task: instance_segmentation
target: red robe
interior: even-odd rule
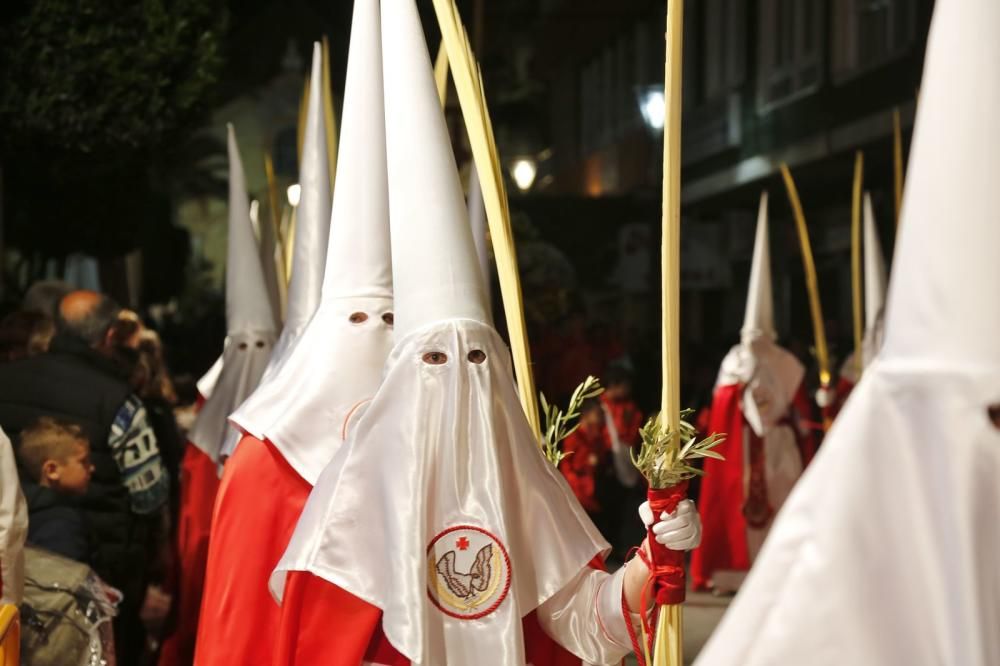
[[[718,387],[714,394],[709,420],[708,434],[726,433],[726,440],[716,449],[726,460],[705,459],[699,508],[702,524],[702,545],[693,551],[690,569],[694,590],[707,590],[714,573],[719,570],[748,571],[751,565],[747,536],[747,520],[744,514],[744,507],[748,502],[744,486],[745,466],[751,463],[744,460],[744,448],[751,449],[756,445],[762,450],[762,440],[745,423],[741,404],[742,384],[731,384]],[[811,432],[803,436],[796,422],[798,415],[804,417],[809,414],[809,405],[804,389],[800,387],[790,407],[792,424],[802,458],[803,468],[810,461],[815,450]],[[745,445],[743,439],[747,434],[752,440]]]
[[[246,435],[226,464],[216,500],[195,659],[195,663],[202,665],[268,663],[260,656],[273,654],[281,612],[268,589],[269,577],[283,554],[312,486],[297,473],[271,443]]]
[[[160,666],[185,666],[192,663],[195,645],[208,550],[212,511],[219,482],[216,463],[200,449],[189,442],[181,463],[180,474],[181,491],[177,533],[177,578],[174,605],[177,622],[175,629],[164,641],[159,660]]]
[[[594,430],[582,426],[568,436],[562,445],[567,456],[560,462],[559,467],[577,498],[588,513],[598,512],[601,508],[596,495],[597,477],[599,472],[604,470],[609,462],[611,448],[605,429],[599,425]]]
[[[835,420],[839,413],[856,384],[846,377],[842,375],[838,380],[833,404],[831,407],[831,418]]]
[[[335,585],[308,572],[294,571],[287,575],[281,614],[281,622],[272,666],[358,666],[369,663],[384,666],[409,666],[410,662],[389,643],[381,628],[381,610]],[[533,611],[522,620],[527,663],[537,666],[581,666],[581,659],[561,647],[544,632]],[[599,559],[595,558],[591,566],[601,568]]]

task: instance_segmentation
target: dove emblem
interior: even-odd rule
[[[505,548],[495,536],[484,529],[472,526],[456,526],[440,532],[430,543],[427,550],[428,595],[433,603],[443,612],[455,618],[470,620],[484,617],[496,610],[505,598],[510,586],[510,561]]]

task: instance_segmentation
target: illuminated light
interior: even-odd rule
[[[655,132],[662,132],[664,124],[665,114],[665,98],[662,86],[649,86],[639,90],[637,94],[640,111],[646,126],[651,130]]]
[[[521,192],[526,192],[531,189],[537,174],[537,163],[532,159],[526,158],[522,158],[515,161],[512,166],[511,171],[515,184]]]

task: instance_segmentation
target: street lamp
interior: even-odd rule
[[[655,135],[663,131],[665,112],[665,98],[662,84],[637,87],[636,94],[638,105],[645,124]]]
[[[301,195],[301,187],[298,183],[288,186],[286,193],[289,204],[293,207],[297,207],[299,203]]]
[[[523,193],[531,189],[537,174],[537,166],[536,161],[532,158],[519,158],[513,162],[511,169],[511,173],[515,183],[519,190]]]

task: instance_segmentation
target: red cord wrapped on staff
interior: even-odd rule
[[[693,466],[694,460],[706,458],[723,459],[714,449],[726,438],[723,433],[715,433],[698,441],[696,429],[684,419],[692,414],[692,410],[686,410],[680,414],[679,426],[676,430],[664,429],[658,416],[652,417],[641,430],[642,442],[637,455],[633,455],[633,463],[649,482],[648,499],[652,515],[658,517],[664,513],[671,514],[686,497],[689,479],[703,475],[703,470]],[[657,608],[680,605],[685,599],[686,582],[684,552],[672,550],[658,543],[650,525],[647,541],[650,575],[643,592],[642,609],[648,608],[651,594]],[[652,619],[643,611],[642,622],[645,635],[645,654],[651,654],[654,635]],[[646,663],[641,652],[636,649],[640,664]],[[647,556],[640,550],[640,558]]]

